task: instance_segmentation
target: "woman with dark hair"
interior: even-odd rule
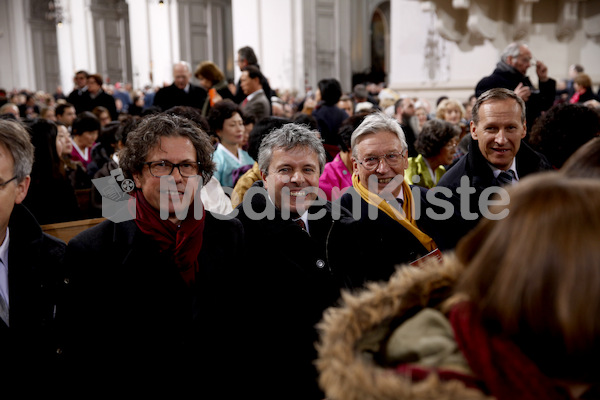
[[[222,71],[217,65],[210,61],[202,61],[195,70],[195,75],[201,85],[208,93],[208,94],[201,110],[202,116],[207,116],[211,107],[218,102],[226,98],[233,100],[234,97],[228,87],[228,83]]]
[[[213,160],[216,165],[216,170],[214,175],[223,187],[233,187],[233,182],[232,171],[245,165],[252,165],[255,161],[246,151],[242,150],[241,145],[243,140],[245,127],[244,128],[242,113],[238,105],[228,99],[215,103],[208,115],[208,120],[211,130],[219,139],[219,143],[213,154]]]
[[[544,155],[555,169],[561,168],[565,161],[579,148],[591,139],[600,135],[600,113],[596,110],[581,104],[560,103],[554,106],[537,119],[531,130],[529,144],[537,151]]]
[[[81,215],[74,189],[65,172],[65,164],[59,155],[62,151],[63,141],[58,137],[56,124],[45,119],[38,118],[31,121],[28,127],[29,132],[34,149],[34,162],[31,174],[31,183],[28,194],[23,202],[41,225],[75,220],[79,219]]]
[[[74,121],[72,127],[72,140],[73,144],[72,157],[73,161],[80,161],[85,169],[92,160],[91,151],[92,147],[95,145],[101,125],[97,117],[92,112],[86,111],[81,113],[80,113]]]
[[[337,103],[341,97],[342,93],[341,85],[337,79],[332,78],[330,79],[323,79],[318,82],[318,88],[315,94],[315,98],[317,105],[312,115],[317,120],[318,128],[327,151],[332,159],[339,151],[338,147],[340,143],[337,133],[342,122],[348,118],[348,114],[343,110],[337,107]]]
[[[600,365],[596,362],[600,354],[600,295],[600,259],[597,248],[600,225],[600,181],[567,177],[558,172],[545,172],[526,177],[507,190],[511,201],[490,210],[497,219],[483,219],[477,227],[460,241],[454,254],[445,254],[442,261],[433,258],[415,268],[407,266],[398,269],[388,282],[374,283],[361,291],[343,296],[343,305],[326,310],[320,327],[319,358],[316,363],[320,373],[320,384],[329,400],[381,399],[466,399],[529,400],[546,399],[563,400],[600,398]]]
[[[438,119],[434,119],[425,122],[415,144],[415,148],[419,154],[417,157],[409,157],[408,162],[408,167],[405,172],[405,178],[409,184],[413,184],[427,188],[433,188],[446,172],[446,167],[452,163],[461,132],[460,126]]]

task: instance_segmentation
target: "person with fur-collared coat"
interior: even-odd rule
[[[523,179],[519,187],[510,188],[511,203],[506,207],[498,207],[495,211],[509,211],[503,220],[485,220],[459,243],[456,253],[445,255],[443,262],[431,259],[417,267],[400,267],[388,282],[372,283],[362,291],[344,294],[342,305],[328,309],[320,324],[319,357],[316,364],[320,374],[319,382],[328,400],[513,399],[597,399],[600,394],[600,368],[596,361],[600,353],[600,326],[596,323],[600,305],[597,289],[600,284],[600,260],[595,246],[600,228],[600,183],[594,179],[565,177],[558,172],[548,172]]]

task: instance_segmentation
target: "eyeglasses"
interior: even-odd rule
[[[155,177],[159,177],[171,175],[176,167],[177,168],[181,176],[185,178],[193,177],[198,175],[199,167],[199,162],[187,162],[178,164],[174,164],[170,162],[166,161],[157,161],[153,162],[147,162],[143,165],[148,165],[150,173]]]
[[[444,146],[449,149],[453,149],[457,147],[458,146],[458,142],[454,141],[451,141],[449,142]]]
[[[401,162],[402,158],[404,157],[401,153],[397,152],[393,152],[380,156],[374,156],[366,157],[361,161],[357,162],[360,164],[366,169],[370,171],[375,170],[379,165],[382,159],[385,159],[386,163],[391,167],[398,166]]]
[[[17,179],[17,176],[14,176],[14,177],[5,182],[1,183],[0,184],[0,189],[3,189],[7,184],[16,179]]]

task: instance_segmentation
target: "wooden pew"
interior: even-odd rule
[[[92,219],[88,219],[43,225],[42,226],[42,230],[46,233],[64,241],[68,243],[68,241],[79,233],[83,231],[96,225],[105,220],[105,218],[94,218]]]

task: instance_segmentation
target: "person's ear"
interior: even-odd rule
[[[473,140],[478,140],[477,132],[476,127],[476,125],[471,119],[470,124],[470,130],[471,136]]]
[[[25,198],[28,192],[28,189],[30,185],[31,179],[29,175],[27,175],[21,182],[17,184],[17,192],[15,200],[15,204],[20,204]]]
[[[268,174],[261,170],[260,173],[262,181],[263,179],[264,184],[264,188],[267,189],[268,189],[267,178]]]
[[[141,189],[142,187],[142,180],[141,173],[136,173],[138,172],[132,174],[132,175],[136,188]]]
[[[521,139],[525,138],[525,137],[527,133],[527,125],[525,120],[523,123],[523,131],[521,135]]]

